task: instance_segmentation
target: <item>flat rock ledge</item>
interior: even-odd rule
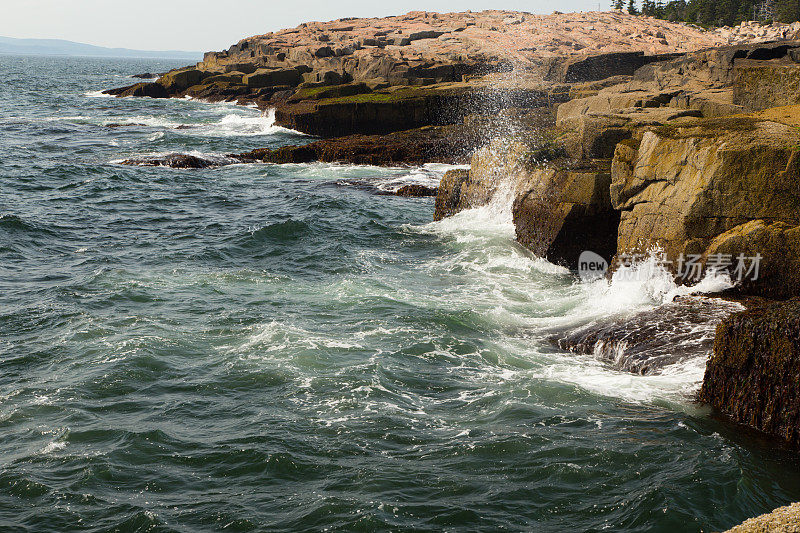
[[[282,164],[289,163],[332,162],[381,166],[412,165],[419,165],[427,163],[443,163],[454,164],[466,162],[470,153],[481,140],[469,127],[455,126],[431,126],[383,135],[353,135],[329,139],[324,139],[303,145],[291,145],[273,149],[265,148],[231,156],[246,163],[256,161]]]

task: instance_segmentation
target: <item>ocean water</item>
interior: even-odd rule
[[[274,125],[269,113],[247,108],[185,100],[117,99],[97,96],[100,89],[134,83],[129,74],[166,70],[179,64],[158,61],[0,56],[0,377],[0,529],[7,531],[175,532],[218,531],[718,531],[800,497],[800,460],[772,443],[718,419],[694,401],[706,359],[696,355],[644,376],[625,372],[603,358],[560,351],[550,339],[557,332],[658,307],[680,291],[652,265],[641,265],[638,280],[583,284],[567,271],[533,256],[514,243],[507,199],[433,224],[433,201],[377,194],[407,183],[435,183],[446,167],[383,168],[342,165],[235,165],[199,170],[122,166],[120,159],[172,152],[216,155],[312,140]],[[707,340],[714,329],[709,325],[697,334]]]

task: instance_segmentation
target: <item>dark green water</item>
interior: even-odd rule
[[[639,284],[585,284],[515,246],[506,206],[497,205],[432,224],[432,200],[378,196],[377,190],[403,183],[435,181],[442,168],[390,169],[328,165],[237,165],[205,170],[129,167],[112,163],[121,158],[175,151],[222,154],[307,140],[274,126],[256,110],[190,101],[100,98],[86,93],[134,82],[124,76],[177,66],[153,61],[0,57],[0,529],[10,531],[641,531],[717,531],[800,497],[800,460],[715,419],[691,401],[703,373],[703,358],[689,360],[651,376],[635,376],[553,348],[545,338],[556,329],[658,305],[669,288],[656,274]]]

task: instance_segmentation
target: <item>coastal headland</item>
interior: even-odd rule
[[[416,191],[421,195],[436,193],[436,220],[493,202],[501,194],[511,199],[517,241],[534,254],[578,271],[583,251],[593,251],[611,265],[608,276],[624,274],[626,259],[656,256],[675,278],[690,285],[692,274],[728,272],[736,283],[720,296],[743,303],[749,310],[713,315],[720,322],[699,399],[729,419],[773,436],[781,446],[800,448],[800,74],[800,24],[762,26],[752,23],[718,31],[616,12],[540,15],[502,11],[445,14],[418,12],[396,17],[318,22],[244,39],[224,51],[208,52],[198,64],[164,73],[158,79],[106,91],[120,97],[185,98],[235,102],[274,110],[276,124],[317,137],[309,144],[231,154],[230,161],[285,163],[336,161],[378,165],[417,164],[430,162],[469,163],[470,169],[447,172],[437,191]],[[634,320],[554,340],[565,349],[593,353],[624,338],[623,352],[653,341],[646,335],[630,336]],[[622,369],[640,373],[657,371],[658,364],[611,357]],[[198,158],[173,157],[148,164],[206,167]]]

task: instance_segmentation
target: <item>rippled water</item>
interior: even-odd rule
[[[202,170],[132,167],[112,163],[123,158],[177,151],[217,155],[310,140],[277,127],[257,110],[195,101],[101,98],[93,91],[135,82],[125,76],[177,66],[163,61],[0,57],[0,375],[0,524],[10,531],[151,531],[372,530],[715,531],[800,497],[800,462],[792,455],[716,419],[692,401],[703,372],[702,356],[645,377],[619,371],[596,357],[560,352],[549,340],[555,331],[659,305],[669,290],[657,276],[637,284],[578,283],[568,272],[535,258],[516,245],[503,205],[472,211],[432,224],[432,201],[375,194],[408,182],[434,183],[444,168],[392,169],[338,165],[237,165]]]

